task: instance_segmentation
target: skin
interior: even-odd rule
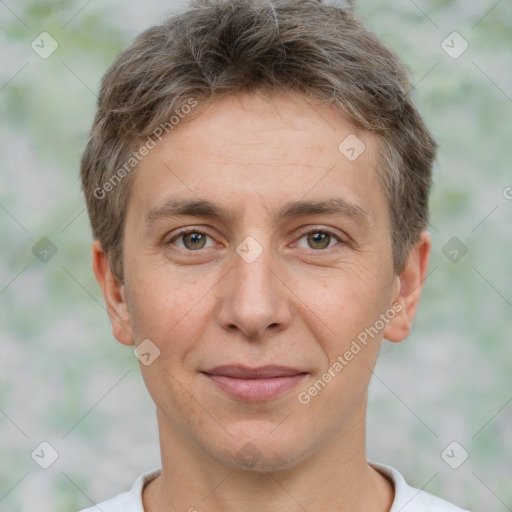
[[[124,237],[124,285],[114,278],[99,241],[93,243],[93,268],[105,298],[115,338],[124,345],[137,345],[149,338],[161,352],[149,366],[141,365],[142,376],[156,405],[162,458],[162,474],[144,488],[143,499],[145,511],[250,512],[254,511],[313,512],[368,510],[383,512],[390,510],[394,494],[391,483],[366,462],[365,431],[367,392],[382,337],[399,343],[409,334],[427,269],[431,242],[427,231],[419,237],[400,276],[393,272],[390,224],[385,195],[376,176],[378,141],[373,134],[360,132],[333,109],[301,96],[253,94],[216,100],[197,117],[179,125],[144,158],[137,169],[128,206]],[[201,371],[223,364],[242,364],[251,368],[275,363],[309,372],[296,387],[269,401],[254,403],[237,400],[219,390]],[[299,402],[298,393],[311,387],[360,334],[395,304],[402,308],[307,405]],[[234,214],[230,221],[195,216],[161,217],[149,224],[144,221],[148,213],[172,198],[206,200],[220,204]],[[294,218],[274,219],[273,214],[289,201],[330,199],[337,196],[365,211],[362,215],[308,214]],[[367,148],[355,161],[349,161],[337,148],[349,134],[355,134]],[[253,262],[247,263],[235,250],[250,235],[263,250]],[[187,236],[176,237],[179,227],[208,235],[200,249]],[[250,468],[237,455],[251,442],[258,461]],[[321,243],[308,237],[322,227],[333,234]]]

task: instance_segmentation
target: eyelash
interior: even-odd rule
[[[328,235],[339,242],[333,246],[322,249],[313,249],[311,248],[305,249],[314,252],[325,252],[331,249],[334,249],[337,245],[342,244],[348,244],[337,235],[333,232],[324,228],[314,228],[301,232],[298,241],[300,240],[309,234],[316,233],[320,233]],[[207,237],[213,238],[207,233],[206,233],[200,229],[186,228],[173,236],[165,245],[173,245],[175,241],[184,236],[194,233],[209,236]],[[190,253],[198,253],[202,252],[202,249],[192,250],[184,248],[178,247],[178,250],[184,251]]]

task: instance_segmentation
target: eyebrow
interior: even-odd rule
[[[165,203],[150,210],[145,216],[144,224],[149,227],[160,220],[182,216],[192,216],[219,220],[225,224],[233,223],[236,218],[234,214],[223,206],[206,200],[197,200],[177,198],[170,198]],[[329,214],[364,220],[368,220],[368,214],[361,206],[338,197],[324,200],[304,200],[291,202],[286,204],[271,217],[273,221],[312,215]]]

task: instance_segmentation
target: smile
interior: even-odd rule
[[[270,400],[295,387],[308,373],[303,371],[291,368],[273,366],[269,366],[252,369],[239,366],[224,366],[215,368],[206,372],[202,372],[215,386],[225,393],[237,399],[248,402],[261,402]]]

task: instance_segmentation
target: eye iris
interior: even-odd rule
[[[320,248],[320,249],[328,247],[330,240],[330,235],[326,233],[318,232],[313,232],[315,233],[310,233],[308,236],[308,243],[313,244],[313,248]],[[316,243],[320,243],[320,247],[314,245],[314,244],[318,244]]]
[[[200,249],[204,247],[206,238],[204,234],[198,233],[189,233],[184,235],[183,234],[184,245],[189,249]],[[191,241],[191,245],[186,242]]]

